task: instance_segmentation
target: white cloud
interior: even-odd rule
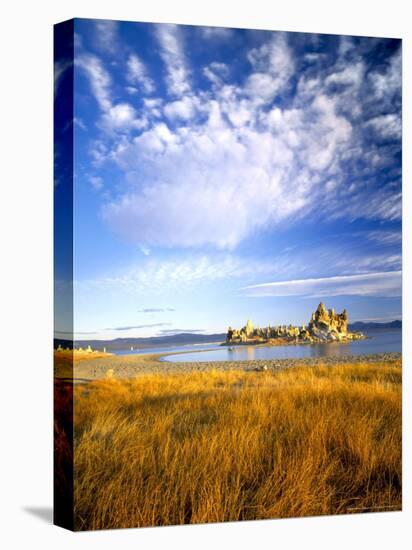
[[[372,220],[399,221],[402,217],[402,194],[396,186],[388,185],[381,190],[376,189],[368,193],[368,189],[362,189],[356,193],[356,185],[352,197],[350,194],[345,198],[343,197],[338,200],[335,211],[331,213],[331,219],[345,218],[351,221],[362,218]]]
[[[315,63],[326,58],[327,56],[327,54],[323,53],[313,52],[309,52],[305,54],[304,55],[305,62],[306,61],[310,63]]]
[[[103,206],[103,217],[115,232],[138,245],[176,247],[200,247],[205,245],[231,249],[257,232],[296,221],[309,214],[331,218],[398,220],[401,214],[401,196],[396,184],[378,187],[371,184],[370,172],[385,165],[384,154],[372,147],[365,151],[359,136],[362,124],[350,123],[358,104],[358,88],[363,79],[363,64],[359,61],[348,66],[341,57],[334,67],[314,78],[302,77],[287,104],[274,106],[272,100],[279,94],[288,92],[290,81],[295,72],[295,60],[285,35],[281,33],[247,54],[252,69],[242,82],[227,84],[228,66],[216,61],[201,70],[212,84],[208,89],[195,92],[189,85],[189,72],[183,51],[181,31],[174,25],[156,25],[156,33],[166,70],[166,82],[170,93],[177,96],[166,102],[158,98],[143,98],[143,117],[130,103],[115,104],[112,99],[110,76],[96,56],[81,56],[79,63],[88,76],[93,92],[103,112],[100,126],[113,141],[108,151],[102,146],[92,148],[96,165],[107,157],[115,162],[124,175],[123,181]],[[398,135],[399,125],[392,115],[376,116],[367,123],[371,131],[394,137]],[[347,164],[356,159],[368,164],[369,172],[347,181]],[[130,55],[129,64],[135,81],[147,76],[141,60]],[[331,84],[345,84],[344,90],[330,93]]]
[[[151,245],[182,246],[199,246],[209,243],[222,248],[233,247],[258,228],[264,228],[268,223],[282,220],[301,209],[306,201],[306,192],[298,180],[290,182],[286,175],[292,171],[293,154],[281,140],[266,133],[245,130],[233,133],[222,120],[219,105],[213,105],[210,109],[208,128],[189,130],[175,133],[162,123],[138,137],[131,144],[116,155],[117,162],[126,169],[140,168],[135,186],[131,175],[131,189],[114,202],[106,204],[103,211],[105,219],[122,235],[137,242],[146,242]]]
[[[402,134],[402,122],[399,114],[388,114],[375,117],[366,122],[366,126],[374,131],[378,137],[385,139],[400,139]]]
[[[174,312],[176,311],[175,308],[169,308],[171,307],[165,308],[154,307],[150,308],[146,308],[139,310],[138,311],[138,312],[143,313],[159,313],[170,312]]]
[[[142,261],[136,266],[114,274],[94,280],[75,281],[76,287],[86,289],[91,287],[108,288],[123,288],[138,292],[161,291],[167,289],[184,287],[228,279],[236,279],[274,273],[276,266],[273,262],[258,261],[248,262],[236,256],[223,254],[212,257],[204,255],[192,256],[180,259],[160,260],[149,257]]]
[[[369,240],[385,245],[392,245],[401,244],[402,240],[402,235],[401,231],[379,230],[375,230],[373,231],[369,231],[366,235]]]
[[[90,54],[82,54],[76,58],[75,64],[83,70],[89,81],[91,89],[102,111],[107,111],[111,108],[112,104],[110,91],[111,81],[111,75],[104,69],[103,65],[98,57]]]
[[[102,61],[96,56],[89,54],[82,54],[76,58],[76,64],[85,74],[89,82],[93,94],[103,114],[100,121],[100,126],[109,133],[119,130],[123,130],[133,128],[142,129],[147,126],[147,121],[145,117],[138,117],[135,109],[129,103],[123,102],[115,104],[113,102],[111,89],[112,81],[110,74],[104,67]]]
[[[356,48],[356,44],[351,36],[344,35],[340,35],[339,46],[339,54],[344,57],[345,56]]]
[[[219,27],[209,27],[203,26],[199,28],[199,30],[203,37],[207,39],[224,39],[224,40],[232,38],[233,34],[233,30],[229,28]]]
[[[190,91],[190,87],[188,81],[189,73],[185,57],[183,52],[182,39],[180,31],[177,25],[167,24],[158,24],[156,27],[156,33],[160,46],[160,52],[166,67],[167,73],[167,81],[169,92],[174,95],[180,96]]]
[[[155,89],[154,83],[152,79],[147,75],[147,71],[145,66],[136,54],[131,54],[127,61],[127,77],[130,83],[140,85],[143,93],[147,94],[151,94]]]
[[[176,119],[188,120],[192,118],[195,112],[195,101],[191,98],[187,96],[179,100],[174,101],[169,103],[165,105],[164,112],[167,117],[171,120]]]
[[[228,66],[226,64],[219,62],[212,62],[211,64],[203,68],[203,73],[211,82],[217,86],[221,86],[224,79],[228,76],[229,72]]]
[[[347,86],[352,85],[359,86],[364,76],[364,66],[362,62],[359,62],[345,67],[340,70],[341,71],[334,72],[327,76],[325,80],[326,85],[345,85]]]
[[[321,197],[322,188],[319,184],[322,179],[330,180],[335,171],[333,164],[340,149],[346,146],[351,136],[351,125],[346,119],[336,114],[335,100],[321,95],[316,97],[308,109],[273,109],[267,116],[261,112],[261,108],[242,95],[242,90],[224,85],[216,99],[211,100],[204,96],[183,99],[167,104],[164,109],[169,118],[185,120],[193,115],[193,104],[207,118],[205,122],[172,130],[164,123],[159,123],[113,153],[113,158],[124,171],[129,173],[129,188],[118,198],[104,206],[103,215],[110,225],[123,236],[136,242],[145,242],[152,246],[160,245],[194,247],[209,244],[222,248],[232,248],[256,231],[281,222],[292,216],[299,217]]]
[[[112,121],[114,125],[125,126],[123,125],[128,125],[134,120],[136,112],[134,108],[130,104],[124,103],[120,103],[113,107],[109,110],[108,115]]]
[[[275,78],[271,75],[263,72],[255,72],[249,76],[246,86],[246,91],[249,96],[254,99],[258,98],[263,101],[267,102],[271,101],[276,94],[280,88],[280,80]]]
[[[320,171],[328,168],[334,159],[340,144],[348,143],[351,136],[352,128],[351,123],[345,118],[336,114],[336,100],[324,95],[318,94],[312,103],[313,111],[318,118],[317,123],[313,125],[310,132],[306,132],[304,136],[305,141],[304,156],[306,164],[312,169]]]
[[[375,71],[369,73],[368,78],[372,85],[375,95],[377,99],[382,99],[386,97],[390,98],[401,90],[402,82],[402,57],[401,46],[396,53],[391,57],[388,65],[385,70]]]
[[[153,119],[162,117],[162,108],[163,102],[161,98],[143,98],[144,110],[145,115]]]
[[[145,128],[147,125],[147,121],[144,117],[140,118],[138,117],[135,109],[129,103],[119,103],[119,104],[112,106],[102,117],[101,125],[109,131],[114,130],[134,128]]]
[[[67,331],[55,331],[55,338],[69,337],[70,338],[74,336],[74,339],[78,341],[87,340],[112,340],[120,337],[125,338],[137,338],[159,336],[163,335],[163,329],[167,335],[168,331],[161,327],[173,326],[173,323],[169,322],[160,322],[156,323],[150,323],[138,325],[128,325],[97,329],[93,331],[76,331],[75,333]]]
[[[93,165],[99,166],[105,161],[108,156],[110,152],[106,144],[100,140],[96,140],[92,142],[89,150],[89,153],[93,160]]]
[[[139,91],[138,88],[137,88],[133,86],[126,86],[126,90],[130,95],[134,95],[138,94]]]
[[[343,295],[374,296],[393,297],[401,295],[402,285],[402,271],[394,271],[392,272],[384,272],[322,278],[284,281],[280,281],[249,286],[242,289],[247,296],[268,297],[307,296],[322,297]]]
[[[170,326],[173,324],[169,322],[161,322],[159,323],[154,323],[146,324],[131,326],[127,326],[111,327],[103,329],[105,331],[122,331],[139,330],[143,329],[157,327]]]
[[[401,269],[402,263],[402,255],[398,253],[393,254],[389,253],[383,254],[375,254],[375,255],[359,257],[356,263],[357,272],[367,272],[372,269],[376,269],[388,271],[388,270],[393,271]]]
[[[94,44],[98,49],[102,50],[107,53],[112,54],[116,52],[118,48],[118,22],[111,20],[96,20],[94,23]]]
[[[255,72],[250,75],[246,84],[246,90],[249,95],[254,98],[259,98],[264,101],[269,101],[280,91],[284,88],[293,74],[294,70],[294,62],[292,54],[287,44],[285,34],[277,32],[273,39],[263,45],[259,48],[252,49],[248,54],[248,58]]]

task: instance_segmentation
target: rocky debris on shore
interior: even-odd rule
[[[348,332],[348,315],[345,308],[342,313],[335,313],[334,309],[327,309],[321,301],[316,311],[312,315],[308,325],[297,326],[289,325],[270,326],[263,328],[254,327],[252,321],[248,320],[245,326],[240,329],[234,329],[229,327],[224,345],[237,344],[260,344],[265,343],[276,345],[299,343],[313,343],[346,342],[352,340],[356,340],[366,338],[361,332]]]

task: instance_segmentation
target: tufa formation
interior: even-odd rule
[[[233,329],[229,327],[226,340],[226,344],[250,344],[269,343],[274,345],[278,345],[288,343],[313,343],[344,342],[366,338],[361,332],[348,332],[348,316],[346,310],[341,313],[335,313],[334,309],[326,309],[322,301],[316,310],[312,315],[308,325],[303,325],[300,327],[289,325],[269,326],[265,328],[255,328],[249,319],[242,329]]]

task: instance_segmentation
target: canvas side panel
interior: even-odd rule
[[[70,20],[54,26],[54,524],[73,530],[73,302],[73,88],[74,22]]]

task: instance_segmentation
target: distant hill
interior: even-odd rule
[[[361,332],[369,330],[378,330],[383,329],[381,330],[394,329],[402,329],[402,321],[398,320],[394,321],[385,323],[375,322],[364,322],[360,321],[349,324],[349,329],[353,331],[361,331]]]
[[[119,338],[111,340],[76,340],[75,347],[86,347],[90,345],[93,349],[101,349],[105,347],[107,351],[126,350],[133,346],[135,349],[140,348],[163,347],[168,346],[178,346],[195,344],[223,342],[226,338],[226,333],[205,335],[204,334],[184,333],[179,334],[155,337],[137,338]],[[59,344],[63,347],[72,347],[73,343],[71,340],[55,339],[54,342],[56,348]]]

